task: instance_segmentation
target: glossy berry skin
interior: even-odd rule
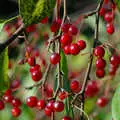
[[[54,106],[53,106],[55,101],[53,100],[52,100],[48,102],[46,106],[48,108],[52,111],[54,111]]]
[[[35,66],[31,66],[30,71],[31,73],[35,71],[40,71],[40,65],[36,64]]]
[[[94,50],[94,55],[98,57],[104,57],[105,51],[103,47],[99,46],[97,46]]]
[[[68,33],[69,27],[70,29],[71,24],[67,23],[66,23],[62,25],[61,28],[62,32],[67,33]]]
[[[68,33],[64,33],[61,37],[60,41],[62,45],[63,44],[65,46],[69,44],[71,44],[72,40],[72,35],[71,37]]]
[[[77,43],[80,48],[80,50],[82,50],[86,48],[86,42],[83,40],[78,40]]]
[[[37,109],[41,110],[45,108],[45,104],[46,106],[45,100],[38,100],[37,105]]]
[[[105,12],[104,19],[105,21],[109,23],[110,22],[114,19],[114,16],[112,12],[107,12],[106,14]]]
[[[100,58],[99,57],[96,61],[96,68],[101,69],[101,68],[105,68],[106,64],[106,61],[104,59]]]
[[[1,99],[0,102],[0,111],[4,109],[5,107],[5,105],[3,101]]]
[[[117,70],[117,67],[112,65],[110,65],[109,70],[109,74],[111,75],[115,75]]]
[[[100,16],[104,16],[106,11],[105,8],[102,7],[100,10],[99,14]]]
[[[60,95],[58,96],[60,100],[64,100],[66,97],[67,99],[68,93],[64,91],[62,91],[58,94]]]
[[[50,57],[50,63],[54,65],[55,65],[60,62],[60,55],[57,53],[53,53]]]
[[[108,23],[106,26],[106,30],[109,35],[110,33],[110,35],[114,33],[115,29],[114,30],[114,25],[112,23]]]
[[[65,54],[68,55],[70,54],[70,45],[66,45],[63,49]]]
[[[110,63],[114,66],[118,66],[120,64],[120,60],[119,56],[115,55],[112,55],[110,59]]]
[[[55,101],[53,105],[54,111],[57,112],[62,112],[64,109],[64,103],[60,101]]]
[[[12,95],[12,90],[10,88],[5,91],[4,95]]]
[[[34,82],[38,82],[40,79],[41,81],[42,75],[41,71],[34,71],[30,74],[32,75],[32,79]]]
[[[96,104],[100,107],[105,107],[107,105],[108,101],[109,100],[105,97],[102,97],[98,98],[98,99]]]
[[[105,70],[103,69],[96,69],[96,76],[99,78],[103,78],[105,75]]]
[[[70,85],[70,89],[73,91],[77,90],[78,88],[79,90],[79,85],[80,85],[78,81],[77,80],[73,80]]]
[[[74,43],[70,45],[70,53],[73,55],[78,55],[80,51],[80,47],[75,43]]]
[[[61,119],[64,120],[73,120],[70,118],[71,117],[65,116]]]
[[[26,101],[27,106],[31,108],[36,107],[38,99],[37,101],[37,98],[35,96],[31,96],[27,98]]]
[[[33,57],[29,57],[27,61],[30,66],[34,66],[35,64],[35,58]]]
[[[71,25],[69,28],[68,33],[71,35],[77,35],[78,31],[77,27],[75,25]]]
[[[21,106],[21,101],[17,98],[13,98],[12,103],[13,107],[17,107]]]
[[[4,102],[9,103],[11,103],[13,98],[13,96],[11,95],[4,95],[3,98]]]
[[[92,97],[96,95],[99,91],[99,88],[96,81],[92,80],[94,81],[89,81],[87,84],[86,88],[85,89],[85,95],[88,97]]]
[[[52,110],[50,108],[46,107],[45,106],[44,112],[46,116],[50,117],[52,114]]]
[[[11,113],[13,117],[17,117],[21,114],[21,110],[17,107],[13,107],[15,108],[12,108]]]

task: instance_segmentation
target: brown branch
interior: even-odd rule
[[[0,44],[0,55],[4,50],[4,49],[12,43],[23,31],[24,29],[24,24],[22,24],[15,32],[10,38],[7,39],[9,40],[7,40],[3,43]]]

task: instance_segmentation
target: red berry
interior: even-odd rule
[[[32,79],[33,81],[38,82],[40,79],[41,81],[42,75],[41,71],[34,71],[30,74],[32,75]]]
[[[62,112],[64,109],[64,103],[60,101],[55,101],[53,105],[55,113],[56,112]]]
[[[18,77],[17,79],[12,81],[10,87],[12,89],[16,89],[20,87],[20,79]]]
[[[78,89],[80,85],[78,81],[77,80],[73,80],[70,85],[70,89],[73,91],[77,90]]]
[[[87,85],[85,89],[85,95],[88,97],[93,97],[94,96],[99,92],[99,88],[96,81],[89,81],[87,84]]]
[[[35,64],[35,58],[33,57],[29,57],[27,61],[30,66],[34,66]]]
[[[30,33],[28,32],[34,32],[36,28],[36,25],[34,24],[32,25],[31,25],[26,28],[26,32]]]
[[[27,106],[31,108],[36,107],[37,103],[37,98],[35,96],[31,96],[27,98],[26,101]]]
[[[113,34],[115,30],[114,27],[115,26],[111,23],[110,23],[106,25],[106,30],[108,34]]]
[[[117,67],[112,65],[110,65],[109,70],[109,74],[111,75],[115,75],[117,70]]]
[[[5,106],[4,102],[1,100],[0,101],[0,110],[3,110]]]
[[[102,7],[100,10],[99,14],[100,16],[104,16],[106,11],[105,8]]]
[[[61,37],[60,41],[62,45],[63,43],[64,47],[66,45],[71,44],[72,40],[72,35],[71,37],[68,33],[64,33]]]
[[[107,4],[108,4],[109,0],[104,0],[104,3]]]
[[[110,59],[110,63],[114,66],[118,66],[120,64],[120,60],[119,56],[115,55],[112,55]]]
[[[73,55],[78,55],[80,51],[80,47],[75,43],[74,43],[70,45],[70,53]]]
[[[77,43],[80,48],[80,50],[82,50],[86,48],[86,42],[82,40],[78,40]]]
[[[40,65],[36,64],[35,66],[31,66],[30,71],[31,73],[35,71],[40,71]]]
[[[5,91],[4,95],[12,95],[12,90],[10,88]]]
[[[77,35],[78,31],[77,27],[75,25],[71,25],[69,28],[68,33],[71,35]]]
[[[92,81],[88,82],[86,87],[85,92],[88,97],[91,97],[97,94],[99,90],[98,86],[96,81]]]
[[[70,118],[71,117],[65,116],[61,119],[64,120],[73,120]]]
[[[103,69],[96,69],[96,76],[99,78],[103,78],[105,75],[105,70]]]
[[[13,117],[18,117],[21,113],[21,111],[18,107],[14,107],[11,111]]]
[[[15,98],[13,98],[12,103],[13,107],[17,107],[21,106],[21,101],[19,99]]]
[[[65,51],[63,52],[67,55],[71,54],[70,53],[70,45],[66,45],[63,50]]]
[[[62,91],[58,94],[60,95],[58,96],[60,100],[64,100],[68,95],[68,93],[64,91]]]
[[[50,100],[46,106],[48,108],[52,111],[54,111],[54,107],[53,106],[55,101],[53,100],[51,100],[51,102]]]
[[[13,98],[13,96],[8,94],[9,95],[4,95],[3,98],[4,102],[9,103],[11,103]]]
[[[58,23],[55,21],[51,24],[50,28],[51,32],[57,32],[58,31],[60,27]]]
[[[103,47],[99,46],[97,46],[94,50],[94,55],[98,57],[104,57],[105,51]]]
[[[45,107],[44,111],[46,116],[49,116],[49,118],[52,114],[52,112],[50,108],[46,107]]]
[[[114,18],[114,16],[112,12],[107,12],[106,14],[105,12],[104,19],[106,22],[111,22]]]
[[[44,109],[45,107],[45,103],[46,105],[45,100],[38,100],[37,104],[37,108],[40,110]]]
[[[107,105],[108,101],[109,100],[105,97],[100,97],[97,101],[97,105],[100,107],[105,107]]]
[[[61,28],[62,32],[67,33],[68,33],[69,27],[70,29],[71,24],[67,23],[66,23],[62,25]]]
[[[47,16],[41,20],[40,23],[45,24],[48,22],[48,16]]]
[[[49,98],[53,96],[53,89],[50,85],[46,85],[45,88],[46,97]]]
[[[60,55],[57,53],[53,53],[50,57],[50,63],[55,65],[60,62]]]
[[[106,64],[106,61],[104,59],[100,58],[98,58],[96,62],[96,68],[101,69],[101,68],[105,68]]]

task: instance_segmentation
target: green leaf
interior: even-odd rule
[[[47,16],[48,16],[52,13],[55,3],[56,0],[19,0],[19,11],[21,16],[22,16],[24,24],[27,26],[31,24],[35,24],[40,22],[40,20],[41,20]]]
[[[120,0],[115,0],[115,2],[120,12]]]
[[[120,85],[116,90],[112,100],[112,116],[114,120],[120,120]]]
[[[6,48],[0,55],[0,92],[2,92],[7,89],[9,85],[8,78],[8,72],[7,74],[8,70],[8,48]],[[4,25],[4,23],[3,23],[1,24],[0,25],[0,33]]]

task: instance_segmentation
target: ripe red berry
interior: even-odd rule
[[[31,108],[36,107],[37,103],[37,98],[35,96],[31,96],[27,98],[26,101],[27,106]]]
[[[36,28],[36,25],[34,24],[32,25],[31,25],[26,28],[26,32],[29,33],[30,32],[34,32]]]
[[[33,81],[38,82],[40,79],[41,81],[42,75],[41,71],[34,71],[30,74],[32,75],[32,79]]]
[[[38,100],[37,104],[37,108],[40,110],[44,109],[46,104],[45,101],[46,100]]]
[[[112,63],[109,68],[109,74],[111,75],[115,75],[117,70],[117,67],[112,65]]]
[[[86,48],[86,42],[83,40],[78,40],[77,43],[80,48],[80,50],[82,50]]]
[[[72,40],[72,35],[71,37],[68,33],[64,33],[61,37],[60,41],[62,45],[63,43],[64,47],[66,45],[71,44]]]
[[[11,111],[13,117],[18,117],[21,113],[21,111],[18,107],[14,107]]]
[[[40,71],[40,65],[36,64],[35,66],[31,66],[30,71],[31,73],[35,71]]]
[[[115,26],[111,23],[108,23],[106,26],[106,30],[108,34],[113,34],[115,30],[114,27]]]
[[[41,20],[40,23],[45,24],[48,22],[48,16],[47,16]]]
[[[50,63],[55,65],[60,62],[60,55],[57,53],[53,53],[50,57]]]
[[[68,93],[64,91],[62,91],[58,94],[60,95],[58,96],[60,100],[64,100],[68,95]]]
[[[96,76],[99,78],[103,78],[105,75],[105,70],[103,69],[96,69]]]
[[[69,28],[68,33],[71,35],[77,35],[78,31],[77,27],[75,25],[71,25]]]
[[[35,58],[33,57],[29,57],[27,61],[30,66],[34,66],[35,64]]]
[[[5,106],[4,102],[1,100],[0,101],[0,110],[3,110]]]
[[[71,25],[70,23],[66,23],[62,25],[61,28],[62,32],[67,33],[68,33],[68,31]]]
[[[55,20],[51,25],[50,28],[51,32],[57,32],[59,30],[60,26]]]
[[[73,120],[70,118],[71,117],[65,116],[61,119],[64,120]]]
[[[5,91],[4,95],[12,95],[12,90],[10,88]]]
[[[65,51],[63,52],[67,55],[71,54],[70,53],[70,45],[66,45],[63,50]]]
[[[100,16],[104,16],[106,11],[105,8],[102,7],[100,10],[99,14]]]
[[[55,113],[56,112],[62,112],[64,109],[64,103],[60,101],[55,101],[53,105]]]
[[[99,91],[99,88],[96,81],[92,80],[94,81],[89,81],[87,84],[86,88],[85,89],[85,95],[88,97],[92,97],[96,95]]]
[[[96,68],[100,69],[105,68],[106,64],[106,61],[102,58],[98,58],[96,62]]]
[[[74,43],[70,45],[70,53],[73,55],[78,55],[80,51],[80,46],[79,48],[78,44]]]
[[[94,55],[98,57],[104,57],[105,51],[103,47],[99,46],[97,46],[94,50]]]
[[[109,100],[105,97],[100,97],[97,101],[97,103],[96,104],[100,107],[105,107],[107,105],[108,101]]]
[[[52,110],[50,108],[46,107],[45,106],[44,112],[46,116],[50,117],[52,114]]]
[[[53,106],[55,101],[53,100],[52,100],[48,102],[46,106],[48,108],[52,111],[54,111],[54,107]]]
[[[80,85],[78,81],[77,80],[73,80],[70,85],[70,89],[73,91],[77,90],[78,88],[79,90],[79,85]]]
[[[3,101],[7,103],[11,103],[13,98],[13,96],[8,94],[9,95],[4,95],[3,97]]]
[[[108,4],[109,0],[104,0],[104,3],[107,4]]]
[[[112,55],[110,59],[110,63],[114,66],[118,66],[120,64],[120,60],[119,56],[115,55]]]
[[[13,107],[17,107],[21,106],[21,101],[17,98],[13,98],[12,103]]]
[[[112,12],[107,12],[106,14],[105,12],[104,19],[106,22],[111,22],[114,18],[114,16]]]

